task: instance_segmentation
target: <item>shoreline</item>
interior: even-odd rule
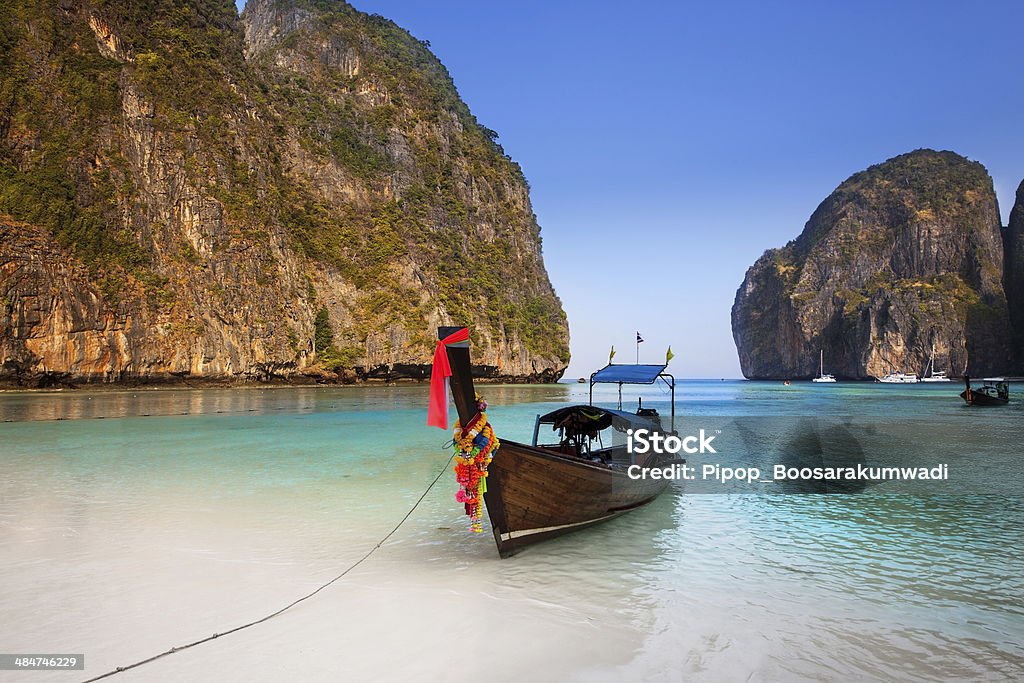
[[[252,381],[206,380],[142,382],[94,382],[64,383],[45,386],[23,386],[7,384],[0,384],[0,394],[9,393],[72,393],[78,391],[116,392],[121,391],[173,391],[183,389],[286,389],[355,388],[410,386],[430,386],[430,379],[415,379],[406,377],[393,379],[368,379],[351,382],[304,382],[276,381],[268,382]],[[479,377],[472,379],[479,384],[496,385],[553,386],[564,382],[538,382],[518,377],[506,378]]]
[[[277,378],[269,380],[214,378],[163,378],[147,380],[90,381],[86,380],[73,380],[57,382],[50,384],[20,384],[0,381],[0,393],[33,392],[64,392],[87,391],[112,392],[133,390],[140,391],[151,391],[193,389],[257,389],[302,388],[379,387],[429,385],[431,379],[427,376],[423,378],[403,377],[387,378],[371,377],[348,380],[313,381],[308,378],[299,379]],[[481,384],[528,385],[538,386],[559,384],[559,380],[535,380],[528,377],[485,377],[474,377],[474,381]]]
[[[301,388],[358,388],[412,386],[430,385],[429,378],[398,377],[393,379],[377,378],[367,378],[350,381],[291,381],[287,379],[277,379],[269,381],[211,378],[131,382],[125,381],[66,382],[42,386],[34,386],[0,383],[0,394],[19,393],[67,393],[91,391],[101,393],[127,391],[140,391],[153,392],[189,389],[230,389],[253,390]],[[483,385],[534,386],[577,385],[578,382],[569,380],[537,381],[521,377],[474,377],[475,382]],[[836,385],[854,386],[875,385],[890,387],[895,386],[903,387],[924,386],[941,387],[960,386],[963,380],[955,377],[950,383],[934,384],[928,382],[887,384],[872,380],[839,380]],[[774,379],[717,378],[694,377],[690,378],[678,378],[677,382],[743,382],[775,384],[783,381]],[[1007,376],[1003,378],[1009,383],[1024,382],[1024,376]],[[810,385],[811,379],[794,379],[793,384]]]

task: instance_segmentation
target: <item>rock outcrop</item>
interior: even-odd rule
[[[1013,373],[1024,374],[1024,182],[1021,182],[1016,193],[1016,200],[1011,212],[1008,226],[1004,231],[1004,285],[1014,332],[1013,339]]]
[[[385,18],[360,13],[342,1],[252,0],[239,18],[232,4],[217,0],[99,3],[80,0],[29,0],[0,8],[0,383],[27,385],[75,381],[252,380],[343,380],[424,376],[438,324],[469,323],[474,332],[474,357],[486,375],[505,379],[554,380],[568,362],[568,327],[544,268],[537,225],[522,172],[460,100],[448,73],[425,45]]]
[[[852,176],[838,187],[814,212],[800,236],[782,248],[768,250],[747,272],[733,306],[732,323],[743,375],[752,379],[807,378],[816,374],[820,349],[824,351],[826,370],[841,377],[863,379],[898,371],[923,373],[934,345],[935,367],[955,375],[1006,372],[1009,355],[1010,331],[1007,303],[1003,287],[1003,251],[1000,216],[992,182],[985,168],[954,153],[919,150],[889,160]]]

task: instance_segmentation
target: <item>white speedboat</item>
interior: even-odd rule
[[[912,373],[894,372],[880,378],[877,378],[878,382],[885,383],[918,383],[920,380],[916,373]]]
[[[820,358],[819,375],[811,380],[812,382],[819,383],[837,383],[835,377],[831,374],[825,374],[823,371],[823,349],[820,354]]]

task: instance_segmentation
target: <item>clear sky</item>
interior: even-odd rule
[[[524,167],[542,232],[547,269],[570,319],[573,355],[567,377],[583,376],[602,366],[613,343],[620,362],[633,362],[635,331],[643,334],[640,362],[663,359],[667,344],[674,348],[673,372],[679,377],[739,377],[740,372],[730,327],[730,307],[746,269],[766,249],[796,237],[818,203],[853,172],[915,148],[951,149],[985,165],[993,177],[1005,222],[1024,171],[1023,2],[719,2],[536,0],[500,3],[471,0],[352,0],[357,9],[386,16],[430,44],[452,75],[461,95],[482,124],[497,131],[507,153]]]

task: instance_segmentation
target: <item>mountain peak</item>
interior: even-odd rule
[[[944,367],[953,374],[1006,371],[1009,329],[1007,304],[1001,281],[1002,251],[999,211],[991,179],[984,167],[953,152],[922,149],[898,156],[852,175],[816,208],[801,234],[786,247],[769,251],[748,270],[733,307],[733,329],[744,375],[753,378],[813,377],[822,348],[835,375],[864,379],[897,371],[922,371],[934,345]]]

